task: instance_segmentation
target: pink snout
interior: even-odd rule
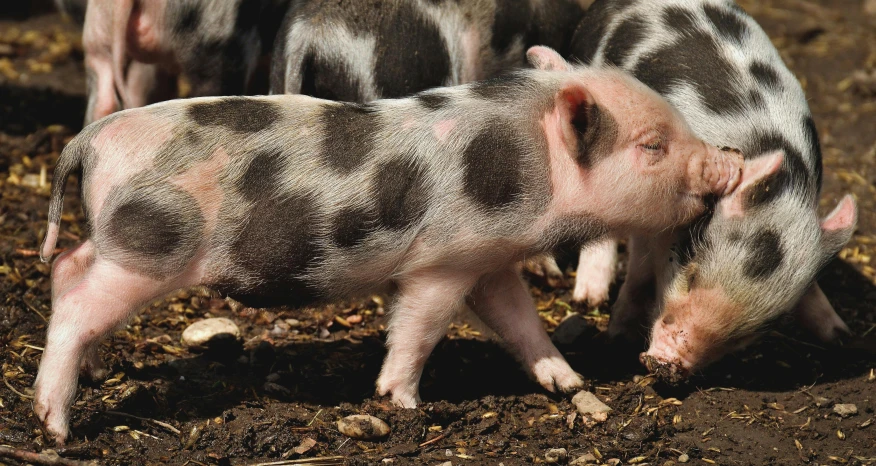
[[[686,349],[690,344],[686,337],[685,332],[677,330],[668,330],[662,321],[658,321],[652,333],[652,339],[648,350],[640,355],[640,362],[652,373],[665,382],[676,384],[687,378],[695,366],[692,356]]]
[[[704,144],[706,150],[691,159],[688,172],[692,193],[698,195],[712,194],[722,197],[731,193],[737,188],[741,181],[744,160],[740,151],[728,148],[718,149]]]

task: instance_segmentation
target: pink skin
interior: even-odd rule
[[[86,125],[123,108],[132,108],[142,106],[168,96],[155,96],[155,91],[160,91],[165,77],[159,69],[175,70],[177,66],[167,46],[162,40],[162,21],[164,17],[165,0],[138,2],[131,0],[97,0],[89,2],[83,31],[83,43],[86,66],[94,76],[95,82],[89,90],[89,107],[86,113]],[[116,93],[121,97],[121,102],[116,101]]]
[[[35,384],[34,411],[43,423],[47,432],[59,445],[63,445],[68,434],[69,408],[75,395],[79,367],[95,371],[102,370],[94,348],[104,336],[125,323],[142,305],[160,295],[198,281],[189,277],[161,282],[132,273],[110,262],[102,260],[95,251],[91,242],[87,242],[56,262],[55,269],[66,272],[53,277],[53,312],[47,335],[47,342]],[[89,267],[73,265],[91,263]],[[64,259],[72,264],[64,265]]]
[[[579,263],[572,297],[573,301],[586,303],[590,306],[597,306],[607,301],[610,287],[615,277],[617,258],[617,242],[611,238],[592,244],[581,250],[579,257]]]
[[[468,304],[481,320],[500,336],[509,349],[514,354],[534,380],[550,391],[570,392],[579,389],[583,386],[583,380],[568,364],[544,332],[541,322],[529,291],[515,268],[511,267],[482,277],[469,296]]]
[[[463,54],[463,62],[460,79],[461,83],[473,82],[484,78],[483,71],[480,66],[482,60],[480,58],[480,51],[482,44],[479,30],[473,27],[463,33],[461,39]]]
[[[425,362],[437,343],[443,338],[452,319],[461,304],[462,299],[478,278],[469,271],[440,269],[423,271],[408,274],[398,282],[399,294],[392,311],[387,342],[388,352],[377,381],[377,394],[382,395],[391,394],[392,400],[396,405],[406,408],[415,408],[420,401],[418,386]]]
[[[575,82],[569,82],[558,97],[560,104],[544,116],[541,124],[545,131],[551,161],[552,201],[551,211],[559,213],[588,214],[601,219],[616,231],[653,233],[672,225],[681,225],[703,213],[705,208],[701,196],[710,193],[722,194],[737,187],[742,159],[740,154],[720,151],[694,138],[675,112],[659,98],[630,100],[629,89],[595,80],[586,88]],[[610,161],[585,169],[571,158],[569,147],[576,148],[577,137],[568,123],[578,105],[593,101],[592,95],[600,95],[601,104],[613,111],[620,127],[619,134],[633,134],[631,140],[621,141]],[[667,153],[652,154],[642,147],[659,137],[667,147]],[[655,120],[669,127],[659,136],[653,129]],[[639,92],[650,94],[644,87]],[[675,193],[675,197],[666,194]]]
[[[446,141],[449,134],[455,128],[456,124],[456,120],[443,120],[433,125],[433,132],[436,139],[442,142]]]
[[[151,166],[151,151],[165,143],[172,136],[167,123],[146,112],[142,112],[130,118],[121,118],[108,125],[97,134],[91,144],[100,154],[112,154],[112,156],[99,156],[89,176],[96,180],[106,180],[102,183],[90,183],[87,194],[88,204],[95,214],[101,211],[106,197],[115,186],[124,182],[137,173]],[[136,145],[130,143],[131,134],[138,136]],[[139,162],[131,163],[136,159],[150,158],[148,163]]]

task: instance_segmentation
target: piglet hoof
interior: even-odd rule
[[[43,399],[46,397],[41,396],[41,393],[38,389],[33,405],[33,409],[38,418],[42,423],[45,436],[51,440],[54,440],[56,445],[60,447],[64,445],[68,436],[68,429],[67,420],[63,413],[58,414],[58,411],[51,407],[51,402]]]
[[[554,288],[567,288],[568,284],[562,271],[557,264],[554,258],[550,256],[542,256],[530,259],[525,261],[524,266],[527,272],[544,280],[550,286]]]
[[[377,386],[377,392],[378,396],[385,396],[390,395],[392,404],[401,408],[411,409],[416,408],[421,401],[417,389],[404,388],[401,383],[393,383],[379,380]]]
[[[532,375],[538,383],[551,392],[571,393],[579,390],[583,388],[584,382],[580,374],[575,372],[562,357],[549,357],[538,360],[532,367]]]
[[[579,275],[576,279],[576,284],[572,296],[572,302],[584,303],[590,307],[596,307],[608,301],[610,284],[610,281],[604,280],[604,274],[594,277],[581,277],[582,271],[579,270]]]
[[[648,370],[652,374],[659,380],[670,385],[677,385],[683,382],[688,376],[687,370],[679,363],[667,362],[661,361],[656,358],[645,353],[641,353],[639,358],[641,362]]]

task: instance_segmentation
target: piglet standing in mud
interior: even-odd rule
[[[710,219],[695,230],[679,230],[649,237],[633,236],[629,243],[630,258],[627,276],[613,309],[608,334],[639,341],[650,332],[650,346],[641,358],[648,368],[674,381],[747,344],[783,315],[792,314],[822,341],[830,342],[849,331],[814,280],[820,268],[847,243],[856,225],[856,206],[851,196],[846,196],[829,216],[820,220],[817,211],[822,175],[821,148],[804,92],[760,26],[735,3],[724,0],[596,0],[578,26],[571,55],[591,66],[625,69],[666,98],[689,121],[695,134],[712,145],[738,148],[746,155],[745,180],[733,195],[721,199]],[[614,271],[616,243],[604,240],[582,251],[574,297],[594,303],[606,300]]]
[[[462,84],[493,77],[508,70],[524,67],[526,49],[531,45],[541,45],[559,49],[568,45],[584,9],[577,0],[473,0],[424,2],[417,0],[298,0],[289,10],[276,40],[277,46],[272,57],[271,92],[309,95],[324,99],[363,103],[380,98],[404,97],[434,87]]]
[[[66,147],[55,170],[47,236],[40,252],[48,261],[57,239],[66,178],[77,168],[82,168],[82,197],[92,237],[57,259],[52,272],[53,313],[37,381],[34,408],[49,434],[59,443],[67,438],[69,413],[80,368],[91,377],[105,372],[96,350],[99,341],[130,318],[144,304],[180,287],[207,285],[250,306],[292,305],[351,296],[393,283],[398,291],[390,315],[387,355],[376,390],[402,407],[415,407],[422,367],[464,300],[504,341],[534,379],[550,390],[571,391],[583,383],[548,339],[515,265],[525,256],[545,251],[564,240],[588,241],[612,232],[646,234],[686,223],[705,211],[703,196],[728,195],[740,182],[741,155],[716,149],[693,137],[684,120],[660,97],[624,73],[572,67],[550,48],[534,47],[529,59],[541,69],[518,72],[503,79],[429,91],[406,99],[376,101],[367,105],[338,103],[301,96],[206,98],[169,102],[121,112],[89,126]]]
[[[88,100],[85,119],[86,125],[123,108],[133,108],[174,97],[176,90],[175,78],[179,74],[186,74],[191,84],[190,96],[241,95],[248,91],[260,54],[270,49],[288,0],[229,0],[219,1],[197,0],[90,0],[85,10],[83,32]],[[74,0],[55,0],[62,11],[81,11],[81,2]]]

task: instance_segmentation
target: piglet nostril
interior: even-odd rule
[[[662,321],[664,325],[670,325],[674,324],[675,320],[675,317],[671,315],[667,315],[663,317]]]

